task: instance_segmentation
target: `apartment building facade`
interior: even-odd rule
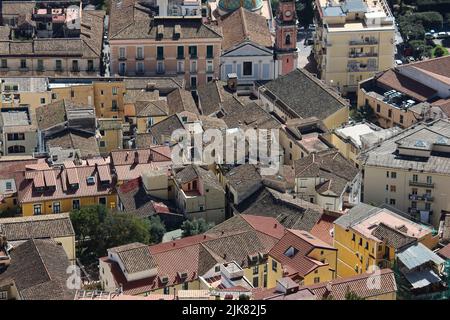
[[[429,223],[437,229],[445,216],[450,210],[450,205],[448,201],[449,175],[447,168],[449,161],[449,142],[450,124],[448,120],[436,120],[430,123],[421,123],[409,128],[376,146],[362,153],[362,164],[364,168],[364,202],[380,205],[384,203],[409,214],[410,218],[425,223]]]
[[[385,0],[371,0],[367,1],[359,0],[334,1],[316,0],[316,14],[315,18],[317,27],[314,37],[314,56],[318,66],[318,76],[329,85],[333,86],[343,94],[357,91],[358,82],[373,76],[376,72],[391,68],[394,63],[394,45],[395,31],[394,18]]]
[[[187,88],[195,88],[219,76],[219,69],[222,36],[211,27],[203,24],[201,17],[151,17],[149,12],[133,3],[118,1],[113,1],[111,8],[110,41],[111,53],[111,74],[126,76],[145,76],[166,75],[183,77]]]
[[[14,155],[18,154],[23,155],[32,155],[36,150],[38,141],[37,136],[37,129],[36,122],[34,118],[34,114],[31,114],[28,108],[23,107],[21,108],[2,108],[0,111],[0,153],[2,156],[9,155]]]

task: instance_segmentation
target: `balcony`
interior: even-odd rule
[[[423,196],[424,200],[429,201],[427,202],[431,202],[434,201],[434,197],[429,194],[424,194]]]
[[[354,52],[350,52],[349,54],[349,58],[353,58],[368,57],[377,57],[378,55],[378,53],[373,53],[357,52],[359,53]]]
[[[409,200],[417,201],[420,200],[424,200],[423,196],[415,194],[409,194]]]
[[[135,60],[144,60],[144,57],[142,56],[137,56],[136,55]]]
[[[180,60],[184,60],[185,58],[185,56],[183,55],[177,55],[177,59]]]
[[[422,182],[410,180],[409,182],[409,186],[413,186],[429,188],[434,188],[434,183]]]
[[[71,71],[73,73],[79,73],[80,71],[80,69],[78,68],[72,68]]]
[[[27,67],[20,67],[19,70],[21,72],[28,72],[29,70],[29,68]]]
[[[349,41],[349,45],[351,46],[362,45],[376,45],[378,44],[378,40],[373,38],[364,38],[366,39],[354,40]]]
[[[125,61],[128,59],[124,56],[119,56],[118,60],[121,61]]]
[[[365,72],[378,71],[378,67],[373,65],[361,64],[357,64],[349,63],[347,67],[347,71],[350,72]]]

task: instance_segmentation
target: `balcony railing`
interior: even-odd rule
[[[412,201],[420,200],[424,200],[423,196],[415,194],[409,194],[409,200],[414,200]]]
[[[350,72],[362,72],[377,71],[378,69],[378,67],[377,66],[369,65],[349,64],[348,63],[347,71]]]
[[[119,56],[118,60],[120,61],[124,61],[128,59],[124,56]]]
[[[422,182],[410,180],[409,183],[410,186],[416,186],[421,187],[434,188],[434,183]]]
[[[367,53],[363,52],[356,53],[350,52],[349,54],[349,58],[367,57],[377,57],[378,55],[378,53],[369,53],[371,52]]]
[[[378,44],[378,40],[373,38],[367,38],[365,39],[355,40],[351,40],[349,41],[349,45],[374,45]]]
[[[135,60],[144,60],[144,57],[142,56],[137,56],[136,55]]]

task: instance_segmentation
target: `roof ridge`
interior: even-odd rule
[[[246,21],[244,8],[241,6],[239,10],[241,18],[243,29],[244,36],[247,40],[249,39],[249,35],[247,23]]]
[[[42,256],[37,245],[35,241],[37,239],[31,238],[31,240],[41,261],[49,280],[52,281],[54,281],[53,280],[50,274]]]

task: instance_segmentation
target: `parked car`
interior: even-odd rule
[[[402,65],[403,64],[402,60],[398,60],[400,59],[396,60],[395,61],[396,65]]]
[[[435,37],[433,33],[429,32],[428,32],[426,33],[425,34],[425,39],[431,40],[436,38]]]
[[[440,32],[437,34],[437,38],[440,39],[448,37],[448,36],[447,32]]]
[[[408,62],[414,62],[415,61],[414,57],[410,56],[408,56],[407,59]]]

